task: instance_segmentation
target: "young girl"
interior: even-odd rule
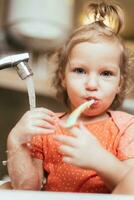
[[[81,192],[96,193],[111,193],[115,191],[117,193],[125,192],[125,180],[134,165],[134,117],[124,112],[116,111],[111,111],[119,106],[123,99],[126,87],[127,75],[127,63],[125,49],[120,39],[117,34],[121,30],[123,23],[122,10],[117,6],[101,2],[99,3],[90,3],[88,7],[94,17],[94,21],[90,24],[79,27],[71,36],[64,46],[57,52],[57,61],[58,67],[55,80],[57,91],[57,96],[65,102],[69,109],[67,113],[56,113],[44,108],[37,108],[31,111],[26,112],[22,118],[10,132],[7,145],[8,151],[8,169],[10,177],[12,181],[12,186],[16,189],[38,190],[42,189],[46,191]],[[69,116],[72,111],[85,102],[94,99],[94,104],[83,112],[74,126],[68,129],[64,127]],[[107,20],[115,19],[116,23],[116,29],[106,26]],[[43,180],[44,175],[46,179],[44,183]]]

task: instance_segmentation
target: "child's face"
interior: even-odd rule
[[[94,116],[100,114],[104,112],[109,108],[113,101],[120,88],[120,70],[119,66],[120,60],[120,56],[121,52],[118,44],[107,42],[96,43],[82,42],[84,43],[77,44],[72,50],[70,58],[68,63],[66,67],[65,76],[62,82],[63,86],[66,88],[71,105],[72,110],[91,98],[95,99],[96,103],[90,108],[85,111],[85,115]]]

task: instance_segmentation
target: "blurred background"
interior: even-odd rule
[[[55,100],[55,90],[51,84],[51,78],[54,72],[55,66],[49,63],[47,55],[51,55],[55,49],[62,45],[63,42],[67,39],[74,28],[85,22],[83,12],[82,14],[83,8],[87,0],[14,0],[0,0],[0,59],[8,55],[12,55],[25,52],[30,52],[30,57],[29,64],[35,74],[33,76],[36,93],[37,106],[41,106],[46,107],[55,111],[63,111],[67,108]],[[7,174],[7,167],[2,165],[2,161],[6,159],[6,140],[9,132],[25,111],[29,110],[28,96],[25,81],[20,79],[15,69],[11,68],[0,70],[0,180]],[[123,7],[126,17],[126,25],[122,35],[125,41],[126,46],[132,50],[134,50],[134,28],[133,24],[134,14],[134,0],[116,0]],[[134,115],[134,105],[133,101],[134,97],[134,88],[128,94],[120,110],[125,110]]]

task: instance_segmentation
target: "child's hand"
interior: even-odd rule
[[[60,145],[60,151],[65,154],[63,158],[63,161],[67,163],[72,164],[83,168],[90,169],[88,168],[93,169],[95,170],[97,166],[101,162],[102,162],[101,157],[103,149],[96,137],[90,132],[89,131],[86,127],[81,124],[78,129],[75,127],[70,129],[71,134],[70,136],[60,135],[56,136],[55,139],[63,143],[64,144]]]
[[[11,137],[16,141],[20,143],[24,143],[30,141],[31,139],[34,135],[38,135],[51,134],[55,132],[55,125],[56,117],[55,113],[47,109],[43,108],[36,108],[31,111],[27,111],[23,116],[12,130],[10,133]]]

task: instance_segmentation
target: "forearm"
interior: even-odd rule
[[[96,168],[95,170],[97,171],[98,175],[102,176],[101,177],[104,181],[108,188],[112,191],[119,183],[124,177],[127,173],[129,171],[130,167],[126,165],[121,161],[119,160],[113,155],[109,152],[104,149],[104,153],[103,151],[101,158],[100,163]]]
[[[121,181],[119,183],[112,192],[114,194],[129,194],[134,195],[134,168],[131,168]]]
[[[27,147],[23,145],[19,144],[19,142],[15,141],[14,141],[9,135],[7,144],[8,156],[8,169],[9,175],[11,179],[13,188],[18,189],[37,190],[41,189],[40,188],[40,180],[38,172],[35,167],[32,161],[32,156],[31,158],[30,153]]]

